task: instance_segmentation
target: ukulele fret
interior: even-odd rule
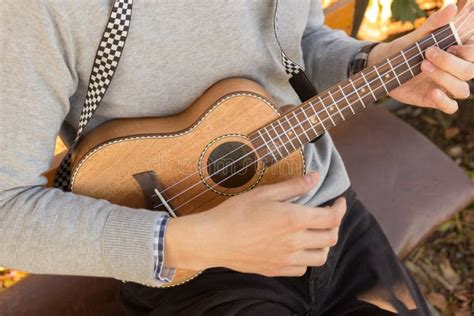
[[[408,61],[403,50],[402,49],[401,54],[412,76],[413,77],[415,77],[415,75],[412,70],[411,66]]]
[[[272,148],[267,142],[265,138],[259,129],[258,131],[257,129],[257,133],[258,133],[260,137],[263,141],[265,145],[269,150],[268,150],[273,157],[275,161],[279,161],[279,160],[275,155],[272,149]],[[263,130],[268,134],[266,131],[265,127],[263,127]]]
[[[311,139],[306,132],[306,131],[302,125],[300,121],[296,115],[294,111],[293,112],[292,111],[293,115],[295,118],[298,124],[302,130],[306,137],[308,141],[311,140]]]
[[[395,71],[389,58],[387,58],[387,61],[397,81],[399,86],[401,86],[401,83],[397,74]]]
[[[435,45],[436,46],[440,48],[440,46],[434,34],[432,32],[431,37],[433,38]]]
[[[365,76],[363,71],[362,70],[361,75],[362,77],[365,82],[367,87],[372,95],[374,99],[374,101],[377,101],[377,98],[374,93],[371,87],[370,86],[370,85]],[[363,87],[362,89],[364,89]]]
[[[320,96],[319,99],[319,100],[322,106],[326,112],[332,123],[334,127],[335,125],[336,127],[336,125],[332,117],[327,108],[323,102]]]
[[[423,53],[418,43],[419,42],[415,42],[415,44],[418,49],[419,53],[421,56],[424,61],[425,59],[424,55]]]
[[[342,113],[340,109],[337,105],[337,104],[330,91],[328,89],[328,93],[330,97],[333,102],[333,105],[330,106],[335,106],[339,113],[342,119],[345,120],[345,118]]]
[[[295,135],[296,141],[297,139],[301,147],[304,143],[299,139],[299,136],[291,123],[286,115],[284,116],[290,127],[292,131]]]
[[[281,120],[277,120],[277,121],[280,126],[280,129],[281,127],[283,134],[284,132],[286,136],[294,151],[295,149],[296,151],[296,148],[293,143],[289,136],[291,136],[291,131],[287,131],[283,126],[281,122]]]
[[[324,131],[328,131],[327,130],[317,111],[314,106],[310,101],[309,104],[314,113],[324,130]]]
[[[338,86],[342,94],[342,95],[347,103],[351,111],[352,111],[353,115],[355,115],[355,112],[352,106],[343,90],[340,85]]]
[[[302,110],[302,111],[306,119],[306,120],[318,138],[319,134],[315,128],[313,123],[307,115],[305,110],[304,109],[303,107]]]
[[[382,84],[382,85],[388,95],[389,92],[385,84],[385,83],[382,78],[376,66],[373,67],[378,77]]]
[[[287,148],[286,149],[285,144],[280,136],[280,135],[275,128],[273,124],[270,124],[271,128],[272,128],[281,144],[281,145],[276,148],[284,148],[286,152],[286,153],[283,157],[287,155],[289,152]],[[278,151],[281,153],[279,150]]]
[[[349,80],[355,92],[363,107],[364,108],[366,108],[366,106],[363,100],[360,96],[359,91],[358,93],[358,88],[356,88],[352,80],[352,79],[349,78]]]

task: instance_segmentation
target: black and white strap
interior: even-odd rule
[[[85,128],[88,123],[101,102],[114,75],[121,57],[130,27],[132,11],[133,0],[115,0],[111,9],[110,15],[95,57],[89,81],[86,95],[80,118],[78,130],[74,141],[60,165],[54,179],[54,186],[65,191],[70,191],[71,165],[72,151],[82,135]]]
[[[280,56],[282,64],[287,74],[291,76],[295,76],[301,72],[303,72],[303,68],[287,56],[279,40],[278,33],[278,6],[279,2],[280,1],[276,0],[275,3],[273,19],[273,25],[274,33],[276,40],[277,43],[280,49]]]
[[[317,91],[314,85],[306,74],[302,66],[293,61],[285,52],[279,40],[278,31],[278,7],[279,1],[275,0],[275,5],[274,9],[273,22],[274,35],[280,50],[280,56],[281,62],[288,76],[290,77],[288,81],[302,102],[304,102],[314,96],[317,95]]]

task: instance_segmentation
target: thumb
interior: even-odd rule
[[[298,176],[282,182],[274,184],[263,186],[255,191],[259,190],[265,198],[276,201],[286,201],[290,199],[304,194],[314,187],[319,180],[319,174],[315,172],[302,176]]]
[[[450,23],[456,15],[458,9],[456,5],[452,4],[447,6],[431,15],[421,27],[411,33],[410,36],[412,41],[417,41],[435,30]]]

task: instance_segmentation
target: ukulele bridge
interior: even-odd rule
[[[176,218],[177,216],[175,212],[172,207],[171,207],[162,193],[163,189],[160,183],[157,178],[156,174],[152,171],[147,171],[140,173],[132,175],[140,186],[144,195],[148,209],[155,211],[164,211],[168,213],[171,217]]]

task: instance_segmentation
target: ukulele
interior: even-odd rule
[[[218,82],[207,90],[186,110],[178,115],[156,118],[117,119],[105,123],[88,133],[77,145],[72,156],[72,172],[70,188],[74,193],[107,200],[115,204],[136,208],[166,211],[173,217],[186,215],[205,211],[221,203],[227,198],[250,190],[259,185],[279,182],[293,176],[305,174],[305,163],[301,147],[353,116],[421,72],[420,66],[426,49],[431,46],[437,46],[443,50],[469,40],[474,34],[474,2],[470,0],[453,23],[439,29],[405,49],[343,81],[284,114],[280,113],[269,95],[258,83],[242,78],[231,78]],[[169,286],[181,284],[197,276],[201,272],[177,269],[175,276]]]

